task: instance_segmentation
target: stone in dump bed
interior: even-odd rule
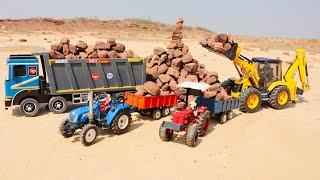
[[[147,81],[143,86],[145,91],[151,95],[153,96],[157,96],[160,95],[160,89],[157,84],[151,81]]]
[[[57,51],[53,50],[51,50],[50,49],[49,54],[52,59],[64,59],[65,56],[61,53]]]
[[[79,41],[76,45],[76,46],[79,52],[80,51],[82,52],[85,51],[88,46],[87,43],[86,43],[83,41]]]
[[[51,49],[56,51],[61,52],[63,49],[63,45],[59,43],[55,44],[53,44],[51,45]]]
[[[94,49],[97,50],[109,50],[110,49],[110,45],[109,45],[106,43],[102,41],[99,41],[95,43]]]
[[[70,43],[70,39],[66,37],[61,38],[61,39],[59,43],[55,43],[51,45],[50,52],[50,58],[54,59],[58,58],[63,59],[63,58],[72,59],[96,58],[128,58],[139,57],[130,50],[126,50],[124,44],[118,43],[115,40],[115,38],[109,38],[106,42],[102,41],[98,41],[93,45],[88,45],[86,42],[82,41],[78,41],[75,45]]]

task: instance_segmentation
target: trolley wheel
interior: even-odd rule
[[[157,108],[158,109],[154,109],[152,113],[152,116],[154,120],[159,120],[162,116],[161,110]]]
[[[163,117],[165,117],[169,115],[170,113],[170,108],[169,107],[165,107],[163,108],[161,113]]]

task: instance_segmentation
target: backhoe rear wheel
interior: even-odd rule
[[[290,97],[290,93],[288,88],[285,86],[279,86],[275,88],[274,88],[269,96],[269,103],[272,108],[277,109],[282,109],[286,108],[289,102]]]
[[[240,98],[240,109],[242,112],[251,113],[257,112],[260,108],[262,101],[262,99],[261,94],[259,90],[254,88],[248,88],[241,93]]]

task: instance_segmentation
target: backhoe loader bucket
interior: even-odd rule
[[[235,59],[238,47],[238,45],[239,44],[236,43],[232,44],[232,46],[229,50],[225,52],[225,56],[230,59],[232,60]]]

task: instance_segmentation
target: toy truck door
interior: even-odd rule
[[[11,73],[9,79],[11,92],[12,94],[10,95],[14,96],[17,92],[24,90],[28,90],[39,89],[39,83],[38,78],[39,80],[38,71],[38,65],[18,64],[12,65],[10,65]]]

